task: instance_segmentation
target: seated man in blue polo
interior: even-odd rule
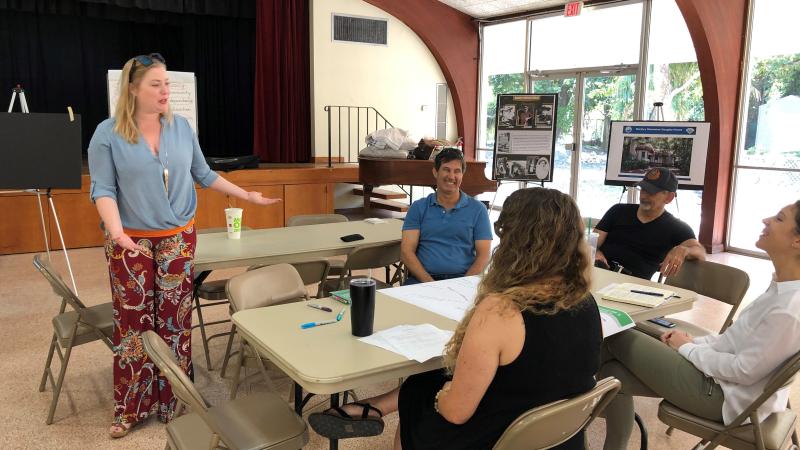
[[[675,199],[678,186],[678,181],[674,174],[665,168],[652,168],[644,175],[643,179],[638,185],[640,189],[640,204],[618,204],[611,207],[597,224],[595,229],[598,233],[595,266],[617,271],[622,265],[622,272],[650,280],[656,271],[660,271],[666,278],[678,273],[685,260],[690,259],[705,260],[705,249],[697,240],[690,226],[665,210],[666,205]]]
[[[466,163],[462,153],[456,149],[445,149],[436,156],[432,172],[437,186],[436,192],[413,203],[409,209],[404,221],[401,246],[401,257],[409,272],[406,284],[411,284],[478,274],[482,272],[489,260],[492,232],[486,206],[460,190],[463,174],[466,169]]]

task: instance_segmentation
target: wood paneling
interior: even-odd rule
[[[285,198],[285,218],[287,219],[296,215],[308,214],[333,213],[333,202],[332,195],[333,189],[328,189],[328,184],[303,184],[301,185],[286,185],[284,190]]]
[[[100,228],[100,219],[95,206],[91,201],[88,193],[78,192],[54,195],[53,198],[61,229],[67,248],[74,248],[98,246],[103,244],[103,234]],[[51,248],[58,249],[62,248],[55,221],[51,211],[50,216],[50,228],[49,235],[51,243]]]
[[[207,189],[197,189],[198,199],[198,203],[195,218],[196,228],[201,229],[207,228],[226,227],[224,209],[229,206],[229,201],[226,195],[206,188]],[[234,202],[230,202],[232,207]]]
[[[285,203],[281,203],[264,206],[253,205],[245,201],[235,199],[235,206],[243,208],[243,225],[254,229],[284,227],[284,213]],[[284,186],[249,186],[248,190],[261,192],[264,197],[284,199]]]
[[[258,191],[267,197],[284,199],[282,203],[261,207],[234,199],[230,205],[244,207],[243,225],[253,228],[283,227],[287,216],[299,214],[333,213],[333,195],[335,183],[347,181],[358,182],[358,166],[354,164],[328,168],[324,166],[294,165],[237,171],[223,174],[226,178],[248,190]],[[11,212],[0,216],[0,254],[34,252],[43,251],[45,247],[35,194],[0,192],[0,210]],[[80,190],[54,190],[53,195],[67,248],[74,248],[102,245],[103,236],[99,228],[99,217],[89,195],[90,178],[84,174]],[[228,197],[211,189],[198,189],[198,202],[195,220],[198,229],[225,227],[224,209],[229,206]],[[51,240],[51,248],[60,248],[60,241],[50,213],[46,212],[48,236]],[[284,195],[285,186],[288,193]]]
[[[43,251],[45,247],[40,215],[35,195],[24,194],[11,196],[0,196],[0,209],[3,213],[0,219],[0,254],[36,252]],[[42,207],[47,209],[46,197],[42,197]],[[45,210],[45,220],[47,226],[48,216]]]

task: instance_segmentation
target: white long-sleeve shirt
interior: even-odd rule
[[[768,289],[752,303],[742,311],[737,320],[722,334],[694,338],[692,343],[682,345],[678,352],[705,374],[712,377],[721,386],[724,396],[722,411],[724,423],[729,424],[763,392],[763,388],[780,365],[800,350],[800,280],[783,282],[772,281]],[[772,413],[786,409],[790,389],[785,388],[778,391],[766,400],[758,410],[758,418],[761,422]]]

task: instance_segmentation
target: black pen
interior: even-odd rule
[[[332,312],[332,309],[328,307],[324,306],[316,305],[318,304],[307,303],[306,306],[310,307],[324,311],[328,312]]]
[[[630,292],[635,293],[653,296],[663,297],[665,295],[664,294],[656,292],[645,291],[639,290],[635,290],[631,289]]]

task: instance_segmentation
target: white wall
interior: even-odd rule
[[[403,23],[384,11],[361,0],[312,0],[312,122],[314,127],[312,141],[315,157],[327,156],[328,146],[327,115],[323,108],[327,105],[373,106],[395,126],[412,131],[418,137],[435,135],[436,84],[446,82],[440,68],[429,50],[416,34]],[[388,46],[332,42],[331,25],[333,12],[339,14],[388,19]],[[451,96],[448,100],[448,119],[447,138],[455,141],[457,130]],[[359,149],[364,147],[362,135],[357,141]],[[422,104],[427,107],[422,111]]]

